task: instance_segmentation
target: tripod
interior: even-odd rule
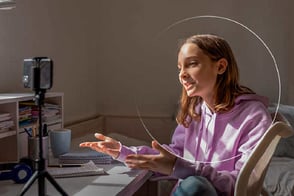
[[[38,104],[38,108],[39,114],[38,112],[39,126],[38,134],[39,140],[39,158],[37,161],[37,169],[31,177],[27,182],[22,189],[20,194],[21,196],[25,194],[29,189],[34,182],[38,179],[38,190],[39,196],[45,196],[46,192],[45,181],[45,177],[52,184],[61,195],[66,196],[68,195],[62,188],[49,173],[50,172],[46,171],[45,164],[45,160],[43,156],[43,139],[42,141],[44,131],[42,128],[42,106],[44,102],[45,92],[47,90],[41,89],[39,87],[40,85],[38,84],[36,89],[35,90],[35,102],[37,106]],[[38,76],[40,69],[38,66],[38,70],[34,71],[34,74]],[[39,79],[41,78],[38,77],[34,77]],[[46,126],[44,126],[44,129],[46,129]],[[40,80],[39,81],[36,83],[40,83]]]

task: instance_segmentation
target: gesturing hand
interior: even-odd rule
[[[127,156],[125,162],[130,168],[143,169],[151,170],[155,172],[158,172],[163,174],[170,175],[171,174],[176,160],[176,156],[171,153],[158,144],[156,141],[152,141],[152,147],[160,152],[159,154],[155,155],[148,155],[132,154]]]
[[[89,147],[94,150],[107,154],[113,157],[113,158],[117,158],[120,152],[120,143],[116,140],[112,138],[99,133],[95,133],[95,137],[102,141],[94,142],[86,142],[80,143],[79,147]]]

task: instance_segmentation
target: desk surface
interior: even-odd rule
[[[128,168],[121,163],[115,163],[107,165],[98,165],[98,167],[103,167],[108,175],[90,176],[84,177],[62,178],[56,178],[57,183],[61,186],[68,195],[81,196],[88,196],[95,195],[108,196],[119,195],[123,196],[132,195],[142,186],[151,175],[151,173],[147,171],[141,170],[132,170]],[[18,195],[21,191],[24,184],[15,184],[13,181],[7,180],[3,181],[0,181],[0,196],[7,196]],[[51,184],[50,182],[46,180],[47,195],[60,195],[56,190]],[[26,193],[25,195],[38,195],[38,182],[36,181]]]
[[[90,176],[84,177],[62,178],[56,178],[57,183],[61,186],[66,193],[71,196],[111,196],[117,195],[124,196],[132,195],[148,180],[152,173],[144,170],[132,170],[126,167],[123,163],[116,162],[112,164],[98,165],[98,167],[102,167],[108,175]],[[16,184],[10,180],[6,180],[4,181],[0,181],[0,196],[7,196],[18,195],[21,191],[24,185],[25,184]],[[72,141],[72,145],[71,149],[78,149],[78,144],[83,141],[91,141],[93,137],[92,135],[86,135],[85,137],[75,138]],[[34,183],[26,193],[25,195],[29,196],[33,196],[38,195],[38,183],[36,180]],[[46,180],[46,185],[47,189],[46,193],[51,196],[60,195],[58,191],[52,186],[50,182]],[[50,160],[54,160],[51,153],[49,152]]]

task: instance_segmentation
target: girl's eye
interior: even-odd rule
[[[196,61],[192,61],[188,63],[189,68],[190,67],[198,65],[197,64],[197,62]]]

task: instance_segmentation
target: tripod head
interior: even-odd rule
[[[47,57],[36,57],[28,59],[24,59],[23,70],[23,83],[25,88],[31,88],[34,92],[35,90],[35,97],[36,105],[43,105],[43,103],[46,91],[47,90],[51,88],[53,83],[53,61]]]
[[[23,83],[25,88],[30,88],[35,91],[45,90],[45,91],[51,88],[53,83],[53,61],[47,57],[35,57],[28,59],[24,59],[23,70]]]

